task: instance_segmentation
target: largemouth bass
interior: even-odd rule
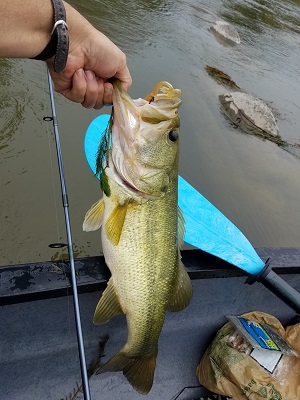
[[[181,260],[180,248],[183,241],[184,227],[183,216],[177,205],[179,130],[180,121],[178,110],[181,103],[179,90],[173,88],[168,82],[160,82],[145,99],[132,100],[119,81],[114,81],[113,104],[114,108],[111,138],[112,143],[103,166],[98,166],[106,177],[102,178],[104,193],[103,198],[93,206],[86,214],[83,226],[84,231],[95,230],[102,226],[102,243],[105,260],[111,272],[111,277],[94,312],[94,324],[102,324],[121,313],[126,315],[128,331],[128,340],[122,349],[101,367],[99,372],[122,371],[132,386],[140,393],[147,394],[152,387],[158,349],[158,340],[164,321],[166,311],[179,311],[189,304],[192,294],[191,282]]]

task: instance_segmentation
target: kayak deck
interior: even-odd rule
[[[65,399],[81,381],[76,335],[70,286],[68,280],[68,262],[48,262],[0,268],[1,289],[0,326],[1,343],[0,358],[0,385],[3,398],[7,400],[56,400]],[[236,268],[197,250],[185,250],[183,254],[183,260],[192,279],[193,287],[193,297],[190,305],[184,310],[178,313],[167,313],[165,323],[159,342],[159,352],[153,387],[146,399],[156,399],[173,400],[186,387],[177,399],[200,399],[208,392],[199,386],[195,372],[200,359],[216,332],[226,321],[226,315],[236,315],[253,310],[263,311],[274,315],[285,325],[295,317],[295,312],[262,285],[257,283],[251,286],[244,284],[246,278],[244,272]],[[109,275],[102,257],[76,260],[75,264],[78,272],[79,299],[87,364],[96,359],[99,353],[99,341],[108,334],[109,338],[105,346],[103,361],[107,359],[120,349],[126,340],[127,333],[125,317],[119,316],[103,326],[93,326],[92,319],[95,307]],[[121,373],[108,373],[92,376],[90,380],[91,396],[93,400],[129,399],[133,400],[143,398],[133,390]],[[258,254],[264,259],[271,256],[273,269],[292,286],[300,292],[300,249],[257,249]],[[61,272],[61,267],[65,267],[65,272]],[[83,399],[81,394],[76,399]]]
[[[70,280],[70,270],[69,261],[49,261],[0,267],[0,277],[1,281],[0,294],[1,305],[65,296],[69,294],[71,289]],[[227,278],[231,277],[248,276],[246,272],[220,259],[200,250],[184,250],[182,253],[182,259],[191,279]],[[81,293],[103,290],[106,286],[110,273],[102,256],[75,259],[75,266],[77,273],[77,280],[78,292]],[[270,257],[271,261],[271,266],[277,274],[295,274],[300,273],[300,249],[296,248],[257,248],[256,250],[259,256],[265,261]]]

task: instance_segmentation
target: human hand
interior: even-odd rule
[[[75,10],[66,3],[64,3],[66,8],[67,18],[69,29],[70,44],[69,53],[66,66],[63,72],[59,73],[55,73],[53,69],[53,59],[48,60],[47,64],[53,80],[55,91],[62,94],[69,100],[80,103],[87,108],[101,109],[103,105],[112,103],[112,84],[108,82],[109,78],[115,77],[120,80],[126,90],[131,86],[132,80],[126,62],[126,56],[122,51],[103,34],[96,29],[83,17]]]

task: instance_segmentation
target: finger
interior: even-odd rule
[[[99,87],[98,88],[98,97],[97,101],[94,106],[94,109],[99,109],[103,107],[104,105],[108,105],[108,106],[112,105],[113,97],[112,95],[113,91],[113,87],[111,83],[107,82],[101,78],[97,78]]]
[[[96,76],[97,88],[97,97],[94,105],[93,108],[98,110],[102,108],[104,104],[103,102],[104,84],[104,80],[101,78]]]
[[[96,103],[95,104],[94,109],[99,109],[103,107],[105,105],[112,105],[112,96],[113,88],[111,83],[106,82],[102,79],[98,77],[98,86],[99,84],[98,93],[98,98]]]
[[[87,88],[87,82],[84,71],[83,69],[78,69],[74,74],[72,80],[72,88],[66,92],[64,93],[63,93],[66,98],[74,102],[80,103],[84,102]]]
[[[87,83],[85,96],[84,101],[81,103],[83,107],[88,108],[93,108],[95,105],[97,101],[98,97],[98,83],[96,78],[94,72],[87,70],[86,72],[85,70],[86,85]]]
[[[113,103],[113,85],[111,83],[107,82],[106,82],[104,84],[104,92],[103,97],[104,105],[112,105]]]
[[[128,90],[132,84],[132,79],[128,68],[126,64],[125,67],[124,67],[118,71],[115,75],[115,78],[119,79],[125,89]]]

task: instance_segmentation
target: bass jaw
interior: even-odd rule
[[[168,82],[159,82],[145,99],[132,100],[120,82],[116,78],[113,82],[113,94],[114,116],[113,137],[112,160],[119,181],[128,189],[132,189],[143,197],[152,198],[157,198],[162,196],[161,190],[152,186],[152,180],[154,184],[161,181],[162,192],[165,192],[168,185],[168,180],[164,171],[159,171],[160,167],[156,169],[156,164],[149,163],[139,157],[141,138],[150,144],[162,139],[162,133],[178,128],[180,124],[179,120],[178,109],[182,101],[178,97],[182,91],[175,89]],[[140,160],[139,164],[132,160]],[[150,99],[150,103],[146,100]]]

